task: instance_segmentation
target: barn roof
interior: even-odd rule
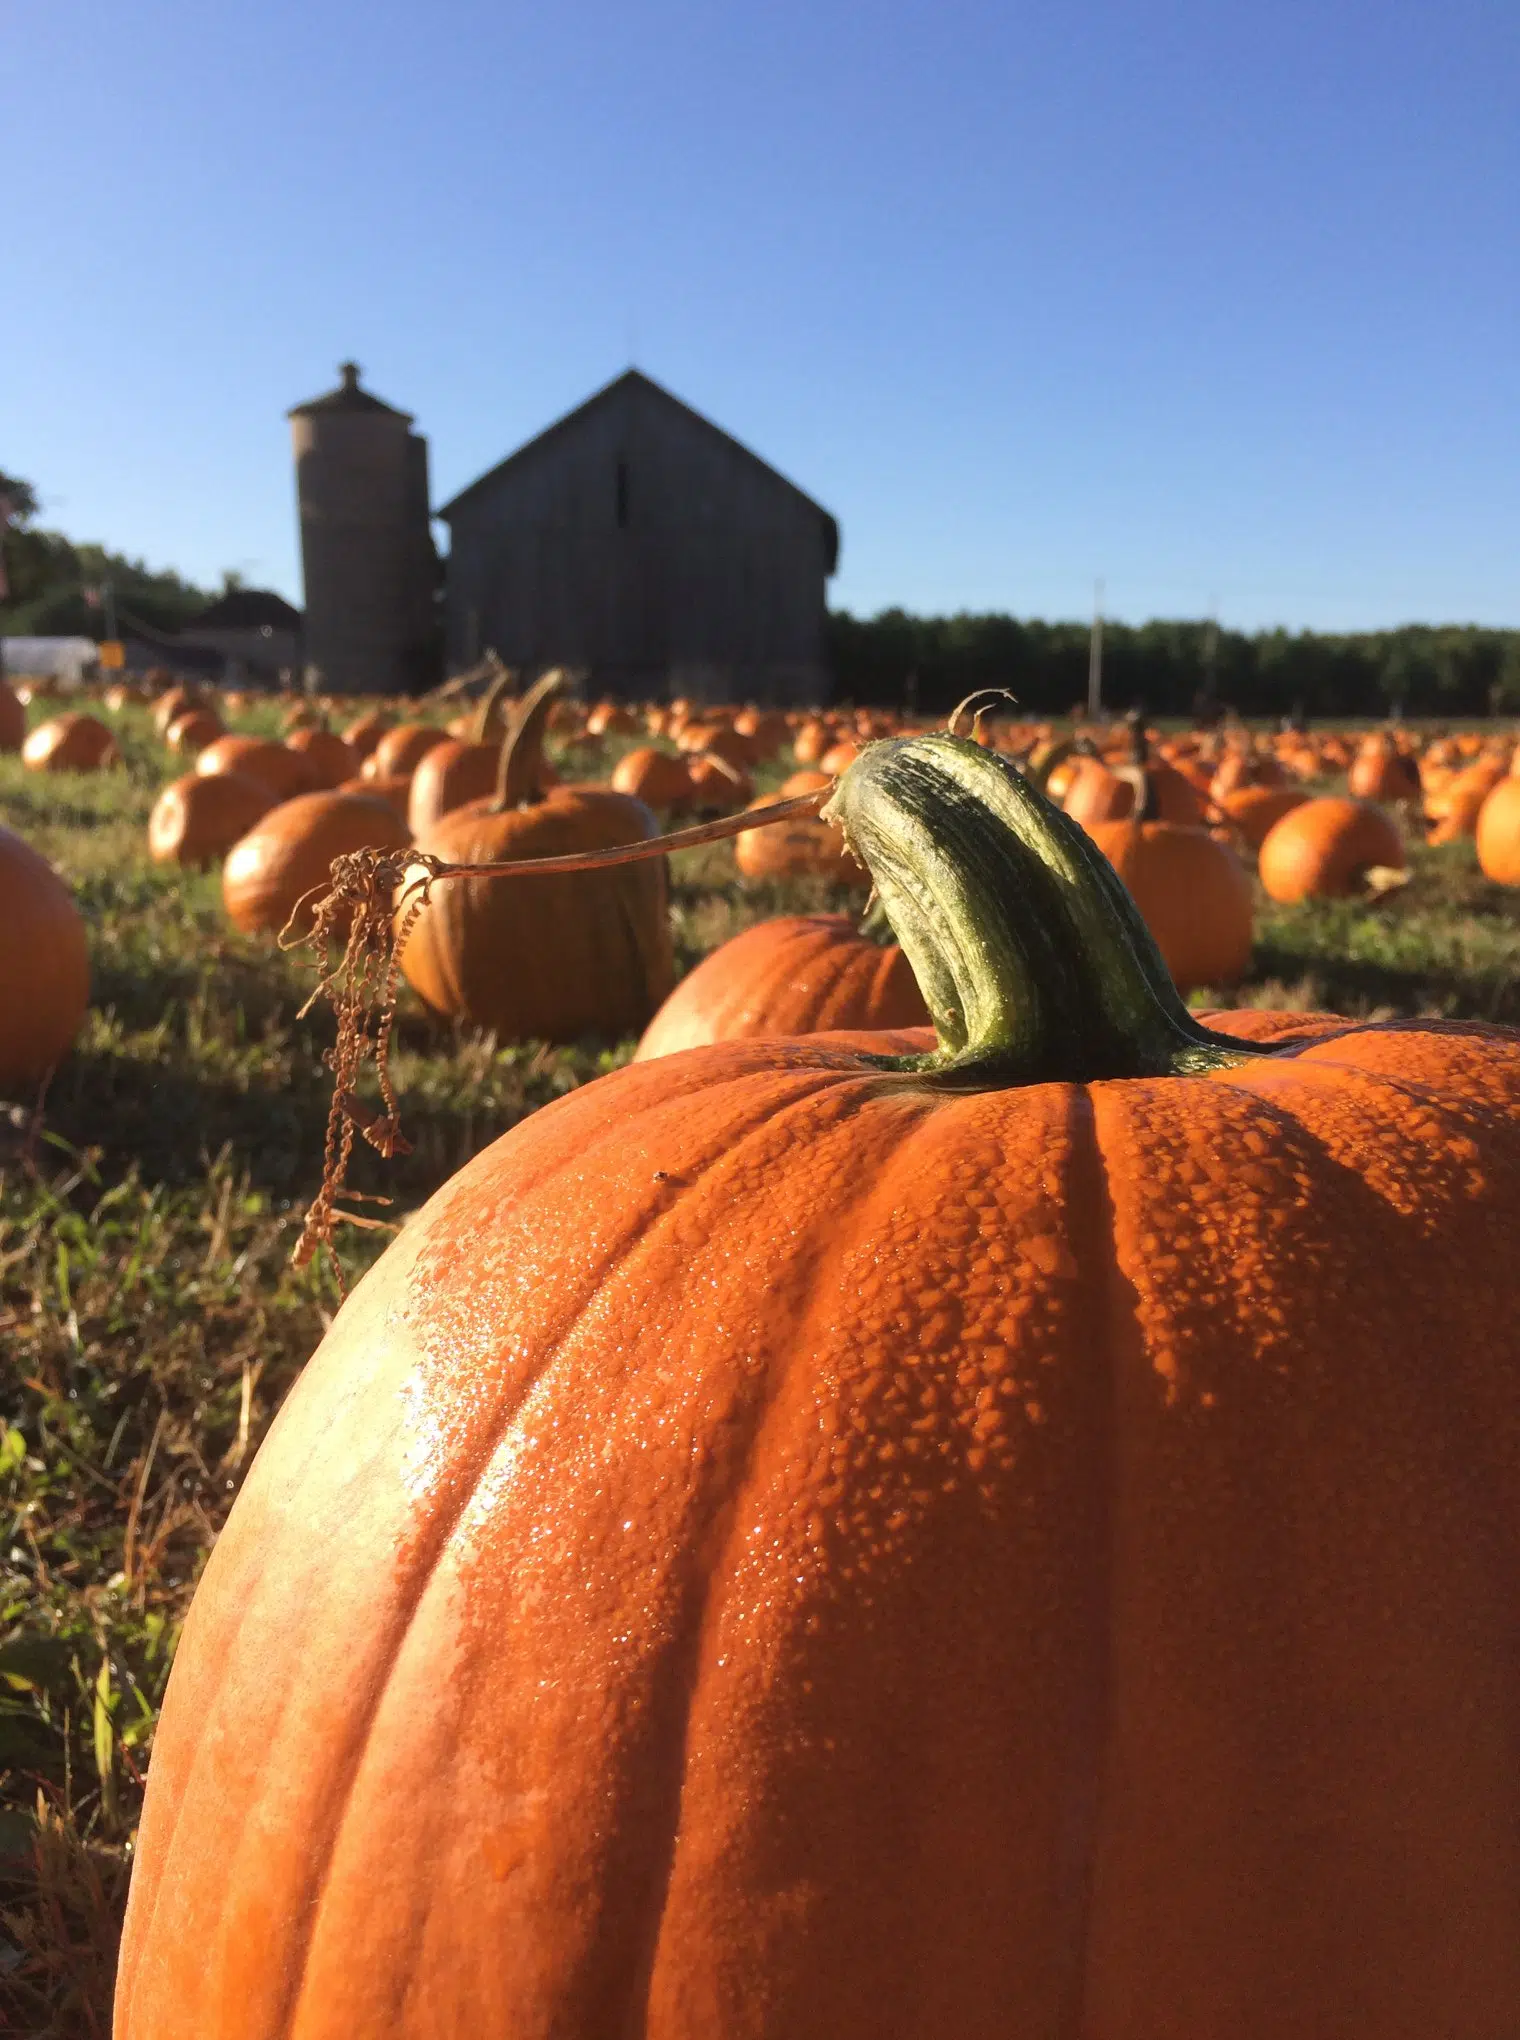
[[[191,630],[214,629],[257,629],[265,626],[286,631],[299,630],[302,622],[301,613],[273,591],[236,587],[228,591],[205,609],[194,616],[185,627]]]
[[[660,403],[672,407],[782,485],[823,519],[830,533],[830,573],[838,554],[838,525],[832,514],[750,449],[640,371],[631,367],[469,484],[433,514],[448,522],[460,505],[513,468],[518,463],[573,427],[589,414],[613,400],[617,394],[632,389],[653,395]]]
[[[380,414],[403,419],[410,425],[413,415],[397,410],[359,386],[360,366],[349,360],[339,365],[340,383],[339,388],[294,407],[286,414],[291,417],[339,412]]]

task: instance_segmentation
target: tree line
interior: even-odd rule
[[[1376,632],[1333,634],[1278,629],[1249,634],[1219,628],[1209,621],[1155,621],[1136,626],[1105,622],[1102,643],[1102,696],[1105,707],[1179,718],[1221,708],[1252,717],[1467,717],[1520,711],[1520,630],[1414,625]],[[1086,623],[1025,620],[998,613],[924,617],[891,608],[867,620],[836,612],[828,617],[828,647],[838,701],[911,707],[941,715],[978,688],[1007,688],[1029,715],[1062,715],[1087,698],[1091,628]]]

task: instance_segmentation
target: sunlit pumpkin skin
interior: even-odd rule
[[[664,860],[654,859],[603,872],[537,876],[505,881],[455,879],[436,885],[399,958],[406,978],[434,1012],[513,1040],[573,1041],[590,1034],[614,1041],[643,1028],[675,979]],[[538,804],[496,813],[489,799],[449,812],[419,842],[418,847],[453,863],[476,863],[566,855],[642,841],[658,832],[656,817],[642,802],[602,787],[554,789]]]
[[[720,753],[705,749],[687,760],[692,808],[698,815],[717,815],[733,813],[750,804],[755,796],[754,781],[748,771],[731,763]]]
[[[21,750],[26,734],[26,712],[16,693],[4,680],[0,678],[0,753],[12,753]]]
[[[365,759],[365,768],[372,768],[372,776],[394,776],[411,775],[429,750],[449,740],[445,731],[429,725],[404,723],[386,731]]]
[[[401,849],[410,842],[409,830],[385,801],[373,795],[330,791],[301,794],[274,807],[228,852],[222,873],[223,901],[230,918],[245,933],[279,934],[304,900],[295,927],[310,927],[314,896],[326,887],[334,857],[362,848]]]
[[[310,762],[283,742],[242,735],[226,735],[215,740],[196,756],[195,770],[202,775],[233,773],[256,780],[265,786],[275,801],[283,801],[303,793],[318,791]]]
[[[171,726],[184,715],[201,707],[204,700],[195,689],[176,685],[157,697],[151,711],[154,728],[160,737],[166,737]]]
[[[224,727],[220,716],[208,708],[198,707],[177,718],[167,731],[165,740],[169,750],[178,756],[192,758],[224,734]]]
[[[864,939],[847,916],[784,916],[762,922],[719,945],[686,976],[664,1002],[639,1043],[635,1061],[717,1041],[812,1034],[828,1031],[916,1027],[928,1022],[923,1000],[901,948]]]
[[[1250,880],[1236,853],[1204,830],[1166,823],[1123,821],[1092,823],[1088,831],[1133,896],[1178,989],[1186,991],[1207,985],[1236,984],[1249,968],[1253,933],[1253,904]]]
[[[379,713],[370,713],[359,717],[347,725],[342,732],[343,739],[362,762],[369,757],[391,725],[390,719]]]
[[[286,740],[285,748],[304,762],[309,770],[314,787],[319,790],[333,790],[359,771],[363,759],[339,735],[323,726],[316,725],[296,728]]]
[[[1017,1083],[972,1058],[952,1079],[879,1065],[870,1038],[724,1043],[630,1066],[539,1111],[467,1166],[410,1224],[345,1307],[280,1414],[208,1565],[179,1648],[156,1741],[122,1952],[116,2040],[486,2040],[637,2033],[649,2040],[1224,2040],[1508,2040],[1520,1991],[1520,1718],[1513,1583],[1520,1570],[1520,1410],[1513,1392],[1514,1224],[1520,1201],[1520,1041],[1478,1024],[1299,1025],[1297,1044],[1197,1072]],[[1030,1045],[1064,1067],[1059,1031]]]
[[[1476,848],[1480,868],[1491,881],[1506,885],[1520,885],[1520,777],[1512,774],[1500,780],[1483,802],[1476,823]]]
[[[1274,825],[1261,844],[1257,869],[1263,885],[1271,898],[1288,905],[1313,897],[1348,897],[1362,890],[1368,871],[1376,868],[1403,869],[1408,864],[1402,837],[1392,817],[1376,805],[1334,795],[1302,802]]]
[[[265,783],[238,773],[203,774],[191,771],[170,783],[158,796],[148,820],[148,845],[152,860],[202,868],[218,861],[277,803]]]
[[[812,878],[866,890],[870,882],[862,865],[849,851],[837,829],[814,816],[801,815],[779,824],[748,832],[735,839],[735,862],[741,875],[753,881]],[[756,809],[772,804],[772,796],[763,796],[749,805]]]
[[[85,925],[69,888],[47,860],[15,833],[0,825],[0,1097],[20,1101],[63,1058],[76,1037],[89,1003],[90,967]]]
[[[1421,791],[1420,767],[1418,761],[1386,737],[1375,736],[1365,741],[1352,762],[1348,774],[1348,791],[1353,798],[1376,802],[1393,802],[1419,799]]]
[[[1244,784],[1217,797],[1214,804],[1225,825],[1251,850],[1258,850],[1273,826],[1286,814],[1310,798],[1300,789],[1278,785]]]
[[[407,776],[367,776],[362,773],[341,783],[335,791],[364,794],[384,800],[393,810],[401,821],[409,824],[409,807],[412,779]]]
[[[687,761],[652,746],[640,746],[626,753],[615,765],[610,782],[614,790],[639,800],[659,813],[678,812],[690,806],[693,792]]]
[[[21,750],[23,764],[33,771],[92,771],[118,762],[119,754],[113,733],[106,724],[89,714],[67,713],[40,724],[26,737]]]

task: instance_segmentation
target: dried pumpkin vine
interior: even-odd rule
[[[340,1200],[390,1204],[348,1189],[346,1179],[356,1133],[386,1158],[410,1151],[399,1126],[399,1109],[388,1070],[399,985],[398,958],[434,885],[459,877],[509,878],[528,874],[585,872],[667,854],[816,812],[830,798],[832,786],[611,850],[543,859],[481,864],[449,863],[411,847],[400,850],[359,849],[334,860],[328,889],[316,900],[308,933],[295,926],[309,895],[299,902],[279,940],[282,948],[310,947],[320,959],[319,981],[297,1017],[304,1017],[325,996],[334,1007],[337,1039],[323,1057],[335,1080],[325,1139],[323,1178],[292,1256],[296,1267],[305,1267],[319,1250],[326,1250],[341,1293],[345,1287],[332,1240],[338,1222],[382,1228],[386,1222],[340,1206]],[[358,1098],[358,1087],[366,1063],[374,1067],[382,1108],[375,1113]]]

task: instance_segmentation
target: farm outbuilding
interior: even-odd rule
[[[624,696],[801,703],[826,697],[825,586],[839,559],[839,526],[827,511],[740,443],[637,370],[629,370],[458,494],[438,512],[452,533],[447,570],[447,660],[452,669],[467,666],[490,648],[511,666],[532,670],[553,664],[585,669],[590,690]]]

